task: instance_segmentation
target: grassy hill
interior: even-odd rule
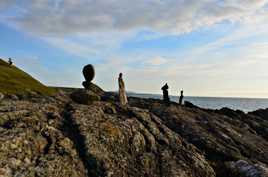
[[[33,91],[43,95],[50,95],[54,93],[55,89],[47,87],[26,73],[15,66],[9,66],[8,63],[0,59],[0,92],[4,93],[15,94],[21,94],[26,93],[30,91]]]

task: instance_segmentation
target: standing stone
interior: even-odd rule
[[[163,92],[163,101],[167,104],[169,104],[170,101],[168,92],[169,86],[168,87],[167,82],[161,89]]]
[[[183,90],[181,90],[180,94],[181,92],[179,100],[179,105],[182,105],[183,103],[184,94],[183,96]]]
[[[121,105],[124,106],[128,104],[127,96],[126,93],[125,86],[122,76],[123,76],[121,72],[119,75],[118,81],[119,87],[119,100]]]

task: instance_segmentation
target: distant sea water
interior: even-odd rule
[[[227,107],[236,110],[241,110],[245,112],[248,112],[257,110],[263,108],[268,108],[268,99],[250,98],[232,98],[212,97],[186,97],[188,96],[184,97],[184,101],[188,101],[202,108],[215,109],[220,109],[224,107]],[[152,94],[146,94],[128,93],[128,96],[132,96],[144,98],[149,98],[162,99],[162,95]],[[170,99],[175,102],[178,102],[179,98],[179,97],[174,96],[170,96]]]

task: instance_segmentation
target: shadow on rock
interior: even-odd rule
[[[82,160],[83,164],[87,171],[87,175],[91,177],[100,177],[105,176],[105,170],[102,165],[98,163],[97,158],[87,152],[90,152],[86,146],[85,140],[86,138],[81,132],[78,125],[75,120],[71,115],[71,112],[74,111],[74,110],[71,105],[67,104],[64,111],[63,110],[63,115],[64,119],[61,128],[65,136],[66,136],[72,140],[78,153],[80,159]]]

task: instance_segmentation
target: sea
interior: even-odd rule
[[[220,109],[224,107],[226,107],[230,108],[234,110],[241,110],[247,113],[248,112],[255,111],[255,110],[268,108],[268,99],[262,98],[237,98],[217,97],[199,97],[185,96],[183,101],[188,101],[199,107],[209,109]],[[162,99],[162,95],[152,94],[144,94],[132,93],[128,93],[128,96],[132,96],[144,98],[147,98]],[[175,102],[179,102],[179,97],[174,96],[170,96],[170,99]]]

